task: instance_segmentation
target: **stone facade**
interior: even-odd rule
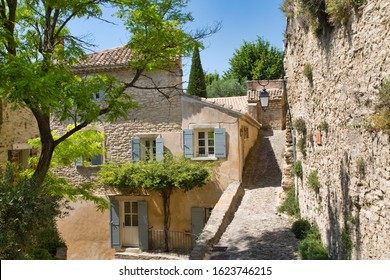
[[[261,123],[263,128],[279,130],[284,130],[286,127],[286,111],[287,113],[285,90],[285,84],[284,80],[259,81],[255,80],[256,81],[247,81],[247,92],[248,110],[251,116],[257,120]],[[259,103],[259,94],[263,89],[265,87],[270,96],[268,109],[265,111],[262,109]]]
[[[104,133],[105,141],[104,145],[105,149],[104,162],[132,162],[132,138],[152,138],[161,137],[164,142],[164,151],[176,155],[183,155],[183,133],[185,129],[201,130],[220,129],[226,129],[226,158],[211,158],[216,161],[216,175],[214,180],[203,187],[186,192],[174,192],[170,199],[171,215],[170,231],[174,233],[187,236],[191,242],[192,225],[192,208],[210,209],[214,207],[225,190],[231,182],[241,181],[245,159],[257,139],[261,125],[246,114],[235,110],[216,105],[196,97],[185,95],[179,88],[164,94],[169,96],[169,100],[156,90],[135,90],[130,92],[139,105],[139,109],[130,110],[127,120],[119,120],[113,123],[98,122],[90,126],[95,129]],[[69,216],[58,221],[59,229],[68,245],[68,259],[110,259],[114,257],[115,251],[110,248],[110,215],[109,211],[94,213],[92,203],[76,202],[71,205],[76,209],[70,212]],[[104,197],[118,203],[120,219],[124,216],[124,205],[128,202],[135,203],[142,202],[147,204],[147,217],[150,236],[163,230],[162,200],[159,194],[151,192],[143,195],[125,195],[114,191],[101,189],[99,193]],[[57,174],[68,179],[74,186],[94,181],[100,166],[79,166],[56,169]],[[152,88],[156,84],[163,87],[181,84],[180,70],[176,72],[167,72],[147,73],[148,77],[143,77],[137,82],[138,86],[148,87]],[[132,73],[125,69],[112,68],[108,66],[101,69],[77,69],[82,75],[97,72],[110,74],[123,81],[128,82],[132,79]],[[121,246],[127,246],[123,238],[125,232],[121,225],[120,230]],[[52,128],[63,131],[66,124],[61,123]],[[91,251],[86,248],[96,248]],[[78,233],[73,230],[76,226]]]
[[[5,102],[0,102],[1,109],[0,110],[1,115],[0,120],[0,165],[8,160],[25,165],[27,164],[27,159],[33,152],[27,142],[30,139],[39,137],[39,133],[36,121],[35,120],[30,111],[24,108],[12,108],[12,105]]]
[[[306,156],[298,151],[297,158],[302,161],[303,171],[303,180],[298,182],[299,199],[302,216],[319,225],[323,241],[329,248],[330,257],[334,259],[348,258],[345,240],[351,240],[353,245],[351,257],[355,259],[390,259],[390,144],[389,135],[379,131],[370,131],[366,125],[375,110],[378,90],[382,82],[390,77],[390,2],[386,0],[367,0],[363,6],[353,11],[353,15],[346,26],[336,27],[318,39],[310,29],[306,30],[297,17],[288,18],[287,33],[284,65],[287,78],[287,92],[293,120],[303,118],[307,127]],[[320,187],[317,194],[309,187],[308,176],[313,171],[317,171]],[[312,82],[302,73],[306,63],[312,66]],[[329,126],[328,131],[320,131],[319,127],[325,121]],[[302,138],[303,134],[295,133],[296,140]]]

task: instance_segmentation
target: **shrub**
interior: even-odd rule
[[[35,260],[51,260],[56,259],[51,255],[48,250],[41,248],[36,248],[38,249],[34,249],[34,251],[32,253],[32,259]]]
[[[283,13],[289,18],[289,17],[293,17],[295,13],[295,9],[294,0],[285,0],[281,6],[280,8]]]
[[[346,227],[345,229],[344,227],[341,233],[341,245],[343,252],[344,257],[347,259],[351,259],[352,251],[353,244],[352,241],[349,229]]]
[[[329,125],[324,119],[320,124],[319,126],[320,130],[325,132],[328,133]]]
[[[315,191],[316,195],[317,194],[319,193],[320,185],[318,176],[318,172],[317,170],[310,172],[308,179],[308,183],[310,188]]]
[[[299,150],[302,154],[305,159],[306,157],[306,139],[307,138],[303,137],[299,139],[297,143],[297,146]]]
[[[356,159],[356,169],[361,178],[365,176],[365,163],[363,158],[361,157],[360,157]]]
[[[377,130],[381,130],[386,133],[390,133],[390,77],[389,79],[383,82],[380,89],[379,90],[379,98],[378,103],[376,106],[376,113],[372,118],[373,124],[373,128]]]
[[[310,223],[306,220],[302,219],[298,219],[298,220],[294,222],[292,226],[292,230],[295,235],[299,240],[303,240],[307,235],[309,232],[311,228],[311,227]]]
[[[61,201],[61,197],[53,194],[53,189],[57,188],[46,181],[42,186],[38,186],[28,179],[17,173],[17,168],[9,163],[5,170],[0,170],[0,259],[34,259],[43,258],[48,259],[50,253],[54,256],[56,247],[64,246],[64,243],[59,235],[56,225],[56,219],[60,213]]]
[[[303,178],[303,173],[302,162],[298,160],[294,165],[294,174],[301,179]]]
[[[307,77],[310,82],[311,84],[313,80],[313,69],[311,64],[310,63],[306,63],[304,67],[303,74]]]
[[[304,135],[306,135],[306,127],[305,120],[303,118],[299,118],[294,121],[294,128],[300,133]]]
[[[329,259],[328,257],[328,253],[327,249],[323,246],[320,235],[319,230],[317,226],[313,226],[309,231],[304,239],[299,243],[298,248],[298,253],[301,259],[306,260],[325,260]]]
[[[291,216],[299,217],[300,215],[300,211],[298,199],[295,196],[295,188],[293,187],[292,186],[288,192],[287,191],[287,196],[286,198],[280,206],[278,207],[278,211],[284,213],[285,213]]]
[[[354,5],[357,7],[358,7],[362,6],[365,2],[365,0],[352,0]]]
[[[300,5],[302,9],[304,12],[308,12],[313,17],[315,17],[317,14],[323,7],[325,3],[325,0],[299,0]]]
[[[334,25],[341,24],[345,25],[348,23],[349,19],[352,14],[353,10],[353,5],[352,0],[326,0],[326,11],[329,15],[330,20]]]

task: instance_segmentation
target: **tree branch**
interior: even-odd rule
[[[53,37],[57,37],[66,26],[70,20],[74,18],[77,14],[78,13],[87,6],[91,4],[94,4],[99,2],[101,1],[97,1],[94,0],[87,2],[81,5],[77,8],[75,10],[71,15],[66,18],[62,24],[58,29],[56,33],[55,33]]]
[[[167,86],[161,86],[157,85],[155,81],[150,77],[146,75],[141,75],[144,77],[150,80],[153,85],[153,86],[150,87],[146,86],[141,86],[135,85],[135,83],[131,85],[131,87],[142,90],[155,90],[162,94],[168,101],[171,97],[173,97],[163,91],[164,90],[176,90],[180,91],[182,88],[183,82],[178,83],[178,84]]]
[[[90,121],[85,121],[77,125],[72,129],[67,132],[59,138],[58,139],[54,141],[55,147],[62,142],[72,135],[76,132],[84,128],[93,122]],[[107,113],[111,110],[110,105],[109,107],[101,109],[99,113],[99,116],[103,115]]]
[[[127,83],[124,83],[125,87],[126,88],[135,87],[135,84],[138,80],[142,74],[144,70],[138,69],[135,74],[131,82]]]

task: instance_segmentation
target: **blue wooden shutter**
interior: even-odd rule
[[[203,208],[193,207],[191,210],[192,217],[191,215],[192,223],[192,244],[194,248],[196,241],[201,233],[205,225],[205,209]]]
[[[75,166],[78,167],[83,166],[83,160],[80,156],[79,159],[78,157],[75,163]]]
[[[157,161],[161,161],[163,160],[164,152],[164,143],[163,138],[159,137],[157,138],[156,139],[156,159]]]
[[[119,203],[116,199],[111,201],[110,214],[110,230],[111,248],[120,248],[120,230],[119,211]]]
[[[140,139],[138,138],[134,138],[131,140],[132,156],[132,161],[135,162],[140,160]]]
[[[103,162],[103,156],[101,155],[96,155],[92,157],[91,160],[91,165],[101,165]]]
[[[215,128],[214,131],[215,149],[215,156],[218,158],[226,158],[226,132],[225,128]]]
[[[108,99],[107,94],[106,96],[105,91],[101,90],[99,92],[99,100],[102,101],[107,101]]]
[[[194,135],[193,129],[183,129],[183,147],[184,157],[188,158],[192,158],[194,157],[193,140],[193,133]]]
[[[138,206],[138,221],[139,241],[139,248],[142,250],[148,250],[149,246],[148,247],[149,235],[148,223],[147,206],[147,202],[145,201],[139,201],[137,202]]]

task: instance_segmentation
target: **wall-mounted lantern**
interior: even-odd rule
[[[259,93],[259,99],[261,107],[264,110],[262,111],[266,111],[268,108],[269,104],[269,100],[270,96],[268,92],[266,90],[265,86],[266,86],[269,84],[269,80],[268,79],[266,84],[262,84],[259,79],[258,81],[259,85],[263,86],[263,90]]]

